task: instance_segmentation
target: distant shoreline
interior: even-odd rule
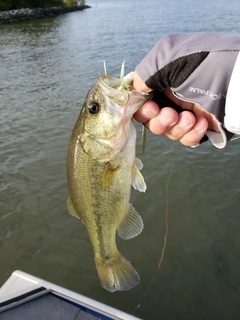
[[[77,5],[73,6],[63,6],[59,7],[41,8],[28,9],[30,8],[19,9],[0,12],[0,25],[5,24],[17,22],[21,21],[34,20],[56,16],[70,12],[78,11],[90,8],[90,6],[86,5]]]

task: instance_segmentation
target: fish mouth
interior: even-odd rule
[[[142,97],[147,97],[150,95],[149,92],[143,92],[135,90],[133,90],[133,78],[134,72],[131,72],[121,79],[103,74],[99,74],[98,77],[99,82],[104,86],[101,86],[102,90],[103,88],[104,93],[108,95],[109,96],[115,94],[121,94],[130,96],[133,95],[138,95]],[[126,99],[129,100],[129,97]]]
[[[120,106],[122,106],[126,105],[129,100],[131,91],[130,90],[130,82],[126,83],[125,87],[121,86],[121,80],[117,78],[110,76],[105,75],[101,73],[98,77],[98,84],[103,94],[109,98]]]
[[[152,97],[152,93],[141,92],[136,90],[132,90],[133,84],[133,78],[134,72],[131,72],[121,79],[103,74],[99,74],[97,82],[103,94],[111,100],[119,105],[120,107],[124,107],[126,111],[124,116],[130,117],[148,100]]]

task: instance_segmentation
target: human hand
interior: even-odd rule
[[[181,100],[174,96],[170,89],[164,89],[164,94],[176,105],[185,110],[180,113],[167,105],[162,105],[160,106],[152,100],[148,101],[135,113],[134,118],[138,121],[145,124],[150,131],[155,134],[163,134],[171,140],[179,140],[184,146],[197,146],[207,130],[211,130],[219,132],[218,124],[214,115],[209,113],[202,109],[199,105]],[[134,76],[133,88],[138,91],[147,92],[152,90],[147,87],[144,81],[140,78],[135,71]]]

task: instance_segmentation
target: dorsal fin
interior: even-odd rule
[[[67,204],[68,212],[75,217],[79,219],[80,219],[80,218],[77,213],[72,203],[70,196],[69,196],[67,200]]]

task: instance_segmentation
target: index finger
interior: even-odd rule
[[[138,121],[142,123],[148,122],[151,119],[157,116],[158,116],[160,110],[158,104],[151,100],[149,100],[134,114],[134,118]]]

